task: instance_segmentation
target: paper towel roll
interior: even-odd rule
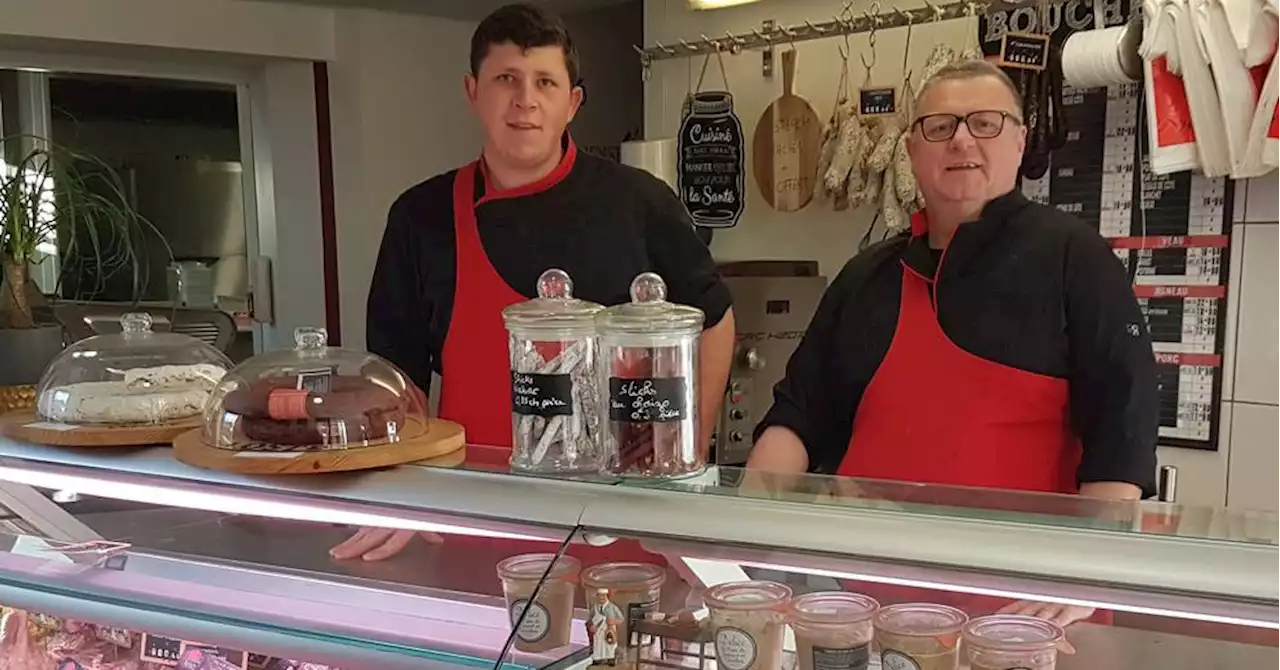
[[[673,138],[642,141],[632,141],[621,143],[620,158],[623,164],[643,169],[665,182],[674,191],[678,189],[677,168],[677,141]]]
[[[1142,61],[1138,54],[1138,45],[1141,35],[1141,28],[1133,23],[1122,26],[1077,32],[1072,34],[1064,45],[1062,59],[1064,80],[1067,85],[1079,88],[1087,88],[1134,82],[1142,77]]]

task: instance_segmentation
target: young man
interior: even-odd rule
[[[775,392],[775,403],[759,427],[748,468],[786,473],[820,470],[851,477],[1063,493],[1108,499],[1134,499],[1154,493],[1158,415],[1157,383],[1151,340],[1124,268],[1098,233],[1066,213],[1027,201],[1015,187],[1025,144],[1021,99],[1006,75],[984,60],[946,67],[921,88],[907,146],[928,208],[913,218],[911,234],[893,238],[853,258],[832,284]],[[1086,613],[1077,608],[1019,603],[1015,609],[1068,622]]]
[[[531,4],[512,4],[497,10],[480,23],[472,37],[469,74],[464,78],[465,96],[484,129],[484,145],[479,160],[408,189],[391,207],[368,301],[367,334],[369,349],[399,365],[421,389],[429,388],[432,372],[442,375],[439,416],[462,424],[470,443],[511,448],[510,373],[502,309],[535,296],[537,277],[548,268],[561,268],[573,278],[575,296],[610,306],[629,301],[629,284],[640,272],[655,271],[667,282],[669,301],[697,306],[707,315],[701,343],[700,412],[703,449],[708,446],[727,379],[735,340],[729,292],[718,276],[708,249],[697,237],[683,205],[663,182],[642,171],[578,152],[566,129],[582,102],[583,92],[577,84],[577,53],[562,21]],[[396,554],[413,534],[367,529],[334,550],[334,557],[377,559]]]

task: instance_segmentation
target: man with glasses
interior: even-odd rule
[[[927,208],[912,218],[910,232],[890,239],[854,257],[830,286],[774,394],[775,403],[758,428],[748,468],[785,473],[816,471],[863,478],[1060,493],[1111,499],[1133,499],[1154,494],[1158,416],[1157,385],[1151,339],[1124,267],[1096,231],[1067,213],[1028,201],[1017,188],[1026,135],[1021,98],[1005,73],[983,60],[949,65],[925,83],[918,96],[907,147]],[[1015,609],[1068,622],[1085,612],[1076,608],[1019,604]]]

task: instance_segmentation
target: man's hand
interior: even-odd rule
[[[999,609],[999,614],[1017,614],[1035,617],[1051,621],[1061,626],[1065,627],[1088,618],[1094,614],[1095,610],[1091,608],[1055,603],[1043,603],[1028,601],[1018,601]]]
[[[350,538],[330,550],[330,555],[336,560],[346,560],[360,558],[366,561],[379,561],[394,557],[406,548],[415,535],[421,534],[430,544],[443,544],[443,538],[434,533],[374,528],[363,528]]]

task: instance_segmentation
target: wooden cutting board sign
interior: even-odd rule
[[[812,200],[816,181],[816,173],[821,151],[821,124],[815,111],[806,100],[793,93],[796,64],[796,53],[794,49],[782,51],[783,94],[764,111],[756,127],[753,142],[753,171],[758,186],[768,204],[777,210],[787,212],[800,210]]]

